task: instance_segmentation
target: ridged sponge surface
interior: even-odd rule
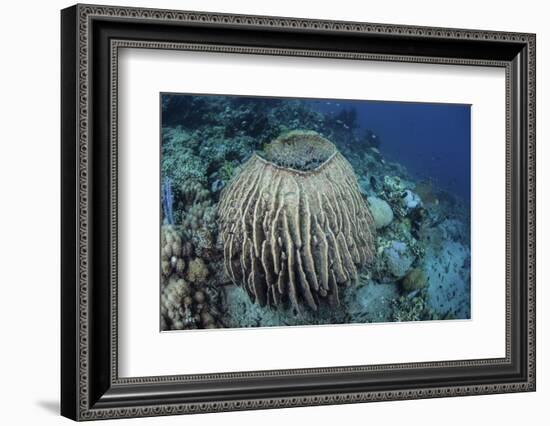
[[[224,248],[225,267],[228,275],[235,284],[244,286],[251,298],[261,305],[276,305],[289,301],[294,309],[304,304],[315,310],[324,299],[335,306],[339,303],[338,287],[354,282],[361,267],[371,262],[374,254],[374,226],[373,219],[360,193],[354,172],[350,164],[336,149],[332,143],[313,132],[294,131],[273,141],[263,157],[255,153],[222,194],[219,206],[220,229]]]

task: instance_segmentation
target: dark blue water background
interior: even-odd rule
[[[326,114],[337,114],[343,110],[356,110],[358,126],[365,130],[369,129],[375,133],[381,142],[379,149],[386,159],[400,163],[421,180],[428,180],[468,202],[470,201],[471,168],[471,110],[470,105],[450,104],[359,101],[334,101],[307,101],[317,110]]]
[[[471,109],[470,105],[459,104],[391,102],[354,100],[298,99],[303,105],[326,115],[332,115],[336,118],[344,112],[353,112],[356,117],[355,123],[359,128],[358,135],[366,134],[367,130],[373,131],[380,144],[378,148],[386,160],[400,163],[420,181],[430,181],[438,188],[446,190],[466,202],[470,202]],[[248,106],[252,102],[262,102],[265,106],[273,102],[274,108],[281,99],[274,98],[207,95],[211,100],[239,100]],[[200,98],[204,96],[183,96],[190,98]],[[186,108],[185,103],[179,108]]]

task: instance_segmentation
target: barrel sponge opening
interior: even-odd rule
[[[356,281],[359,269],[373,260],[375,227],[372,216],[360,193],[355,174],[351,166],[331,142],[314,132],[306,131],[294,131],[277,138],[260,154],[254,154],[243,167],[241,173],[235,177],[223,191],[219,205],[220,233],[224,247],[224,261],[227,274],[235,284],[243,286],[253,300],[263,306],[267,304],[275,306],[288,301],[295,310],[304,304],[315,310],[323,300],[334,306],[339,304],[338,288]]]
[[[330,141],[313,131],[294,130],[280,136],[264,148],[263,152],[258,153],[261,157],[274,164],[286,168],[304,171],[315,169],[325,162],[338,151]]]

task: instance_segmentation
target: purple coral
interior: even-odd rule
[[[173,201],[172,184],[170,179],[166,178],[163,183],[162,188],[162,205],[166,224],[172,225],[174,224],[173,209]]]

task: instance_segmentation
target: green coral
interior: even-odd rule
[[[421,289],[425,288],[427,283],[427,279],[424,271],[420,268],[414,268],[408,273],[402,281],[401,284],[402,289],[406,292],[410,292]]]
[[[225,161],[220,167],[218,173],[219,178],[224,181],[227,182],[235,175],[235,167],[232,162],[228,161]]]
[[[197,133],[197,138],[201,141],[197,149],[200,156],[208,161],[209,166],[217,166],[209,168],[213,169],[219,167],[223,162],[236,160],[240,162],[252,154],[257,147],[257,141],[253,138],[249,136],[240,134],[228,137],[226,133],[226,127],[222,125],[218,125],[201,129]]]

